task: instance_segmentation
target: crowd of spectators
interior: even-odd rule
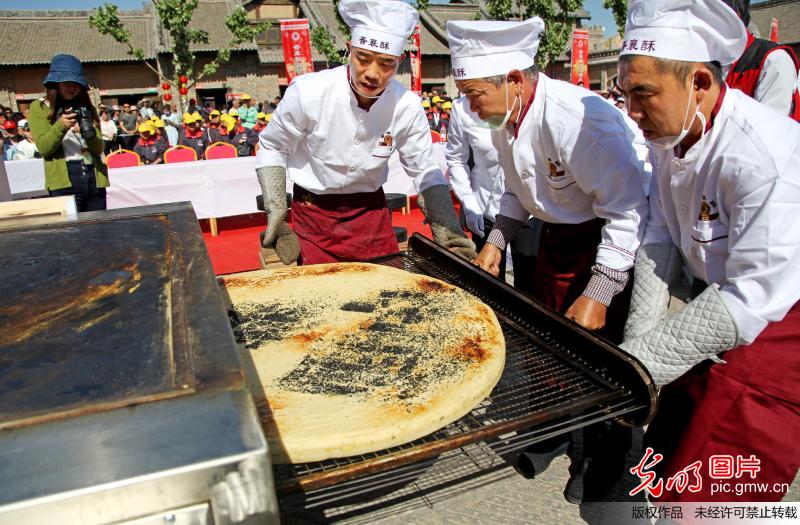
[[[209,145],[219,142],[231,144],[236,148],[238,156],[254,155],[259,135],[269,121],[272,113],[280,101],[280,97],[260,103],[248,95],[244,94],[237,99],[229,102],[218,110],[213,102],[207,102],[202,108],[198,106],[195,99],[191,99],[185,111],[181,113],[173,104],[165,104],[145,98],[135,104],[125,103],[118,105],[99,104],[100,125],[105,155],[121,148],[136,151],[143,164],[162,164],[164,152],[171,147],[181,145],[194,149],[198,159],[204,159],[204,152]],[[41,157],[34,142],[24,113],[14,112],[9,108],[0,105],[0,132],[3,144],[3,160],[21,160]]]

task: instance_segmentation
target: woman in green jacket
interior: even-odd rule
[[[49,72],[43,83],[47,91],[46,97],[33,102],[29,112],[29,122],[34,141],[44,159],[46,188],[51,196],[74,195],[78,211],[93,211],[106,209],[106,188],[108,184],[107,168],[101,158],[105,147],[99,127],[100,119],[88,95],[88,84],[84,78],[80,61],[72,55],[59,54],[53,57]]]

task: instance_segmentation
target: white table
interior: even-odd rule
[[[255,156],[238,158],[109,169],[110,186],[107,191],[107,204],[110,209],[184,201],[191,201],[198,218],[212,220],[218,218],[258,212],[255,199],[261,192],[255,173]],[[44,165],[41,159],[4,162],[12,195],[16,198],[46,193],[44,179]],[[406,175],[396,154],[389,159],[389,176],[384,188],[385,193],[400,193],[410,196],[416,194],[412,179]],[[439,165],[445,172],[444,144],[434,144],[434,154]],[[287,191],[291,191],[291,182],[287,182]]]

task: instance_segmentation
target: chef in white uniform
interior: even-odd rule
[[[533,296],[546,306],[620,343],[628,308],[626,288],[648,214],[644,166],[634,146],[636,139],[635,124],[596,94],[575,85],[549,78],[534,67],[534,59],[544,25],[538,17],[521,22],[481,21],[448,21],[447,26],[454,75],[458,88],[467,96],[471,109],[489,126],[495,128],[492,137],[505,177],[505,188],[496,221],[476,262],[484,269],[496,274],[503,251],[518,230],[532,215],[543,222],[535,271]],[[599,425],[574,434],[570,443],[563,438],[548,440],[526,450],[520,457],[516,467],[524,476],[536,476],[555,454],[567,449],[573,464],[564,497],[573,502],[604,499],[604,492],[620,477],[631,436],[630,430],[616,425]],[[591,464],[603,464],[603,475],[587,477],[583,474]]]
[[[553,80],[535,69],[534,59],[543,25],[539,17],[521,22],[469,21],[448,21],[447,28],[456,83],[480,118],[497,129],[492,136],[505,176],[505,188],[496,222],[476,262],[487,271],[497,272],[501,254],[520,226],[532,216],[544,221],[537,260],[534,297],[592,331],[605,328],[604,335],[620,340],[628,308],[624,296],[613,299],[626,288],[647,215],[643,165],[634,147],[635,135],[622,114],[593,93],[562,81]]]
[[[781,483],[791,484],[800,466],[800,368],[800,226],[800,125],[724,84],[720,69],[740,57],[748,39],[745,28],[734,12],[720,0],[631,0],[617,81],[626,96],[628,111],[652,146],[651,210],[642,247],[637,254],[632,306],[622,347],[641,360],[661,388],[658,413],[648,429],[645,442],[665,459],[654,468],[664,480],[698,460],[705,474],[714,455],[757,459],[760,466],[755,480],[769,485],[770,492],[711,492],[708,478],[699,492],[664,490],[664,501],[781,501]],[[695,298],[680,312],[666,316],[669,288],[680,276],[683,265],[694,280]]]
[[[296,77],[272,117],[270,124],[260,135],[260,146],[257,156],[257,170],[269,215],[268,229],[262,239],[262,248],[273,248],[284,263],[289,264],[300,257],[302,264],[365,260],[397,252],[397,246],[382,188],[388,177],[388,159],[396,151],[405,170],[412,177],[419,196],[418,201],[430,224],[435,242],[468,258],[475,257],[474,246],[458,224],[446,179],[435,161],[429,128],[419,97],[405,89],[394,77],[403,57],[405,43],[419,20],[417,11],[405,2],[394,0],[342,0],[337,8],[352,30],[349,65]],[[287,173],[294,185],[292,212],[294,231],[286,224],[285,180]]]
[[[491,130],[482,124],[478,116],[470,110],[467,98],[463,96],[453,101],[445,155],[448,166],[448,175],[454,191],[461,204],[461,215],[468,230],[472,232],[477,251],[486,243],[486,235],[493,227],[504,190],[504,173],[499,163],[497,151],[492,141]],[[510,244],[514,268],[514,287],[529,293],[533,293],[533,281],[541,222],[531,218],[527,223],[520,228]],[[505,252],[499,267],[499,278],[505,279]]]

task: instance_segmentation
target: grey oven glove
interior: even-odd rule
[[[681,376],[695,365],[707,359],[720,363],[724,363],[716,354],[732,349],[737,345],[738,335],[737,325],[721,297],[718,285],[712,284],[693,300],[681,311],[660,321],[654,328],[643,334],[625,341],[620,347],[641,361],[651,374],[657,386],[664,386]]]
[[[470,261],[477,257],[474,243],[468,238],[461,228],[451,199],[449,186],[444,185],[434,185],[421,191],[418,196],[418,203],[431,227],[434,241],[441,246]]]
[[[665,315],[669,306],[670,294],[670,288],[674,287],[680,280],[683,261],[676,246],[671,243],[657,243],[644,245],[637,250],[634,273],[634,279],[629,314],[625,328],[625,340],[630,339],[638,336],[654,328]]]
[[[298,260],[300,253],[300,247],[299,240],[286,221],[288,213],[286,198],[286,170],[282,167],[268,166],[257,168],[257,175],[262,191],[264,202],[264,206],[268,215],[268,223],[266,231],[261,240],[262,252],[266,261],[265,249],[274,250],[282,262],[287,265]]]

